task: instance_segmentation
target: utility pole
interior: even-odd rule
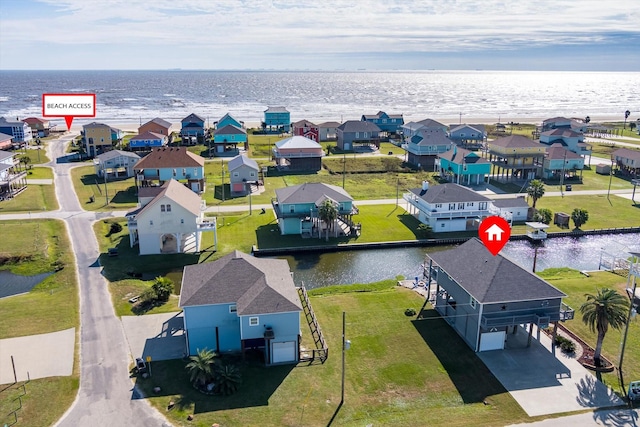
[[[343,180],[342,184],[343,190],[345,187],[345,182],[346,164],[346,153],[343,153],[343,165],[342,182]]]
[[[560,191],[563,198],[563,186],[565,170],[566,160],[567,151],[565,148],[564,154],[562,171],[560,179]]]
[[[613,155],[611,155],[611,160],[610,177],[608,189],[607,196],[608,201],[610,201],[610,193],[612,181],[613,171],[613,165],[614,167],[613,159]]]
[[[225,175],[224,164],[224,160],[221,160],[222,172],[222,185],[221,189],[222,195],[222,200],[224,203],[225,199]]]
[[[107,171],[105,168],[104,173],[104,179],[105,197],[105,204],[109,206],[109,202],[107,190]]]

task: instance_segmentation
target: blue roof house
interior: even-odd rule
[[[491,163],[487,159],[483,158],[476,152],[465,149],[454,145],[452,149],[444,153],[439,153],[436,162],[439,166],[440,175],[444,177],[450,177],[452,182],[464,185],[477,185],[484,183],[491,170]]]
[[[299,361],[301,302],[286,260],[257,258],[237,250],[213,262],[184,266],[179,305],[184,310],[184,326],[189,354],[194,355],[199,350],[209,349],[219,353],[244,352],[249,349],[263,349],[267,365],[294,363]]]
[[[362,115],[361,120],[370,122],[378,126],[382,132],[394,133],[398,133],[401,129],[404,122],[402,114],[388,114],[382,111],[380,111],[374,115]]]
[[[204,142],[205,128],[205,119],[193,113],[181,120],[181,128],[180,135],[183,141],[183,145],[194,145],[198,142]]]
[[[290,132],[291,121],[290,112],[286,108],[282,106],[276,107],[268,107],[264,112],[264,122],[265,130],[268,130],[269,132],[286,133]]]
[[[149,150],[155,148],[159,148],[168,145],[168,136],[149,131],[142,133],[131,138],[129,142],[129,146],[131,150]]]
[[[477,150],[481,148],[487,136],[484,125],[475,125],[462,124],[451,126],[448,137],[455,143],[458,145],[468,149]]]
[[[403,148],[407,151],[408,163],[416,166],[420,169],[427,170],[435,166],[438,155],[451,149],[455,144],[450,140],[442,129],[434,127],[435,128],[421,128],[414,136],[410,138],[408,143],[403,144]]]

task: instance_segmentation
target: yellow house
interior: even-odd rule
[[[122,139],[122,131],[102,123],[93,122],[83,126],[83,133],[84,137],[83,141],[85,152],[89,157],[93,157],[97,155],[112,149],[114,143]]]
[[[511,181],[517,179],[527,180],[536,178],[540,176],[544,161],[546,146],[523,136],[517,135],[511,135],[487,143],[488,149],[486,155],[488,159],[492,164],[492,177],[495,179]]]

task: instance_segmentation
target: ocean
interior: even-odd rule
[[[362,114],[374,114],[380,110],[393,114],[403,113],[406,122],[431,118],[447,124],[462,122],[533,122],[556,116],[579,117],[590,116],[592,120],[624,120],[624,111],[631,110],[633,120],[640,116],[640,72],[446,71],[351,71],[323,72],[299,71],[204,71],[164,70],[160,71],[0,71],[0,116],[22,118],[42,115],[42,93],[95,93],[97,97],[97,115],[95,119],[76,119],[75,125],[95,120],[116,123],[138,123],[161,117],[175,124],[190,113],[195,113],[208,120],[211,125],[227,112],[247,123],[260,123],[267,106],[285,106],[291,113],[292,121],[307,119],[317,122],[330,121],[359,120]]]

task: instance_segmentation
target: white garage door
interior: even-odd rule
[[[272,343],[272,363],[295,362],[296,360],[296,350],[295,341],[291,341],[287,342],[282,342]]]
[[[505,336],[505,331],[499,331],[497,332],[482,333],[480,341],[480,351],[498,350],[502,350],[504,348]]]

